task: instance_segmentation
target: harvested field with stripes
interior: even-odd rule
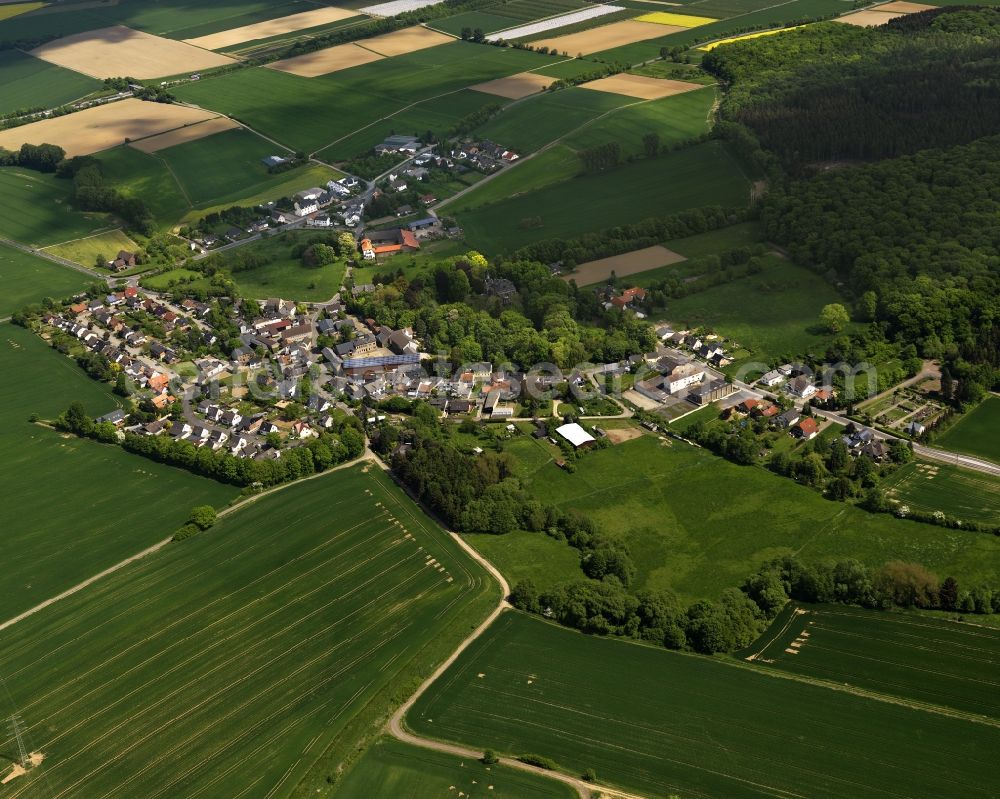
[[[382,60],[383,56],[352,43],[348,43],[273,62],[266,65],[267,68],[302,77],[317,77],[375,61]]]
[[[573,280],[580,286],[590,285],[607,279],[613,271],[617,278],[684,261],[685,257],[660,245],[654,245],[646,248],[581,264],[570,273],[563,275],[564,280]]]
[[[209,50],[217,50],[251,41],[268,38],[337,22],[357,15],[356,11],[330,7],[324,7],[315,10],[290,15],[195,38],[184,40],[189,44]]]
[[[621,73],[612,76],[581,84],[581,88],[618,94],[645,100],[654,100],[705,88],[704,84],[699,84],[681,81]]]
[[[156,152],[180,144],[207,137],[220,132],[241,127],[238,123],[226,117],[218,117],[137,141],[131,142],[130,146],[147,153]]]
[[[505,78],[501,78],[471,86],[473,90],[511,99],[519,99],[544,90],[556,80],[552,77],[530,72],[524,72]]]
[[[679,32],[686,29],[679,26],[671,26],[628,20],[624,20],[600,27],[543,40],[531,41],[532,46],[536,48],[546,47],[557,52],[565,52],[571,55],[581,54],[586,55],[641,41],[661,37],[674,32]]]
[[[444,656],[497,599],[491,585],[451,538],[434,526],[382,472],[369,463],[287,487],[222,520],[209,531],[166,548],[5,631],[0,651],[11,696],[0,699],[3,716],[17,710],[24,719],[30,749],[45,754],[44,764],[4,787],[4,799],[141,796],[147,799],[289,795],[330,744],[348,750],[398,692],[398,681],[407,681]],[[307,792],[326,782],[324,770],[310,781]],[[370,721],[348,731],[362,711]]]
[[[59,38],[32,50],[31,54],[46,61],[99,79],[127,72],[130,77],[141,79],[155,78],[223,66],[234,63],[232,59],[185,43],[145,33],[119,25]]]

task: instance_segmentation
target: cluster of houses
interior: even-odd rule
[[[462,164],[468,164],[483,172],[494,172],[519,159],[519,154],[490,140],[484,140],[463,142],[456,145],[450,152],[451,157],[456,162]]]
[[[706,405],[729,396],[737,391],[736,387],[717,374],[710,372],[705,365],[686,356],[676,350],[668,350],[645,357],[646,363],[652,371],[652,375],[636,381],[635,390],[644,396],[658,403],[663,403],[672,397],[683,398],[696,405]]]
[[[723,414],[723,418],[731,418],[739,416],[747,416],[751,418],[767,420],[771,425],[777,428],[787,430],[793,437],[808,441],[815,437],[819,431],[819,422],[813,417],[803,415],[801,411],[793,407],[786,410],[766,399],[749,398],[728,409]]]
[[[722,368],[729,365],[733,360],[721,339],[715,335],[707,335],[703,336],[689,331],[674,331],[670,326],[663,326],[656,329],[657,338],[665,345],[684,348],[692,353],[692,355],[703,360],[716,368]]]
[[[122,249],[113,260],[108,261],[107,265],[110,270],[117,273],[125,271],[136,267],[138,263],[136,253]]]
[[[393,256],[399,254],[417,252],[421,246],[416,233],[408,227],[366,231],[360,242],[360,249],[364,261],[374,261],[381,257]]]

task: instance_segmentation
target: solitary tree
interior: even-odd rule
[[[832,333],[839,333],[847,324],[850,318],[846,308],[841,304],[835,303],[825,305],[819,314],[824,327]]]

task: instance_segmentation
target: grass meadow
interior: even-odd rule
[[[161,160],[154,156],[124,145],[94,155],[99,161],[106,181],[127,196],[143,199],[150,211],[159,229],[169,229],[187,212],[190,202],[175,177]]]
[[[894,559],[920,563],[942,577],[950,574],[971,583],[992,579],[1000,568],[1000,539],[989,534],[947,529],[867,512],[845,504],[826,500],[815,492],[759,468],[737,466],[702,449],[646,434],[640,438],[580,457],[573,475],[557,468],[548,460],[559,455],[547,443],[519,437],[504,448],[524,464],[522,475],[528,486],[539,486],[540,499],[590,515],[602,530],[626,542],[638,570],[636,588],[671,588],[686,600],[717,597],[723,589],[736,586],[767,559],[793,553],[808,562],[852,557],[873,565]],[[531,555],[520,554],[517,539],[500,537],[493,549],[510,548],[504,558],[511,583],[529,575],[544,587],[566,578],[564,567],[547,579],[544,572],[532,571]]]
[[[8,316],[28,304],[39,302],[43,297],[63,298],[82,290],[93,281],[88,276],[39,257],[0,244],[0,282],[3,286],[3,291],[0,295],[0,317]]]
[[[750,353],[749,359],[763,362],[803,353],[822,354],[832,336],[820,327],[819,313],[826,304],[844,301],[837,290],[815,273],[777,256],[762,256],[764,267],[762,272],[680,298],[668,301],[664,317],[671,322],[685,328],[704,326],[714,329],[732,339]]]
[[[102,266],[106,269],[106,261],[113,260],[119,250],[124,249],[134,252],[140,249],[139,245],[134,241],[121,229],[117,228],[106,232],[44,248],[48,253],[74,262],[90,268],[95,268],[98,256],[103,261]]]
[[[991,765],[1000,739],[998,728],[783,678],[729,663],[582,634],[512,611],[501,616],[415,704],[406,721],[419,734],[517,755],[529,752],[549,757],[573,775],[593,767],[602,782],[651,796],[745,797],[784,796],[836,799],[843,797],[938,796],[990,797],[1000,789],[1000,779]]]
[[[339,783],[333,794],[334,799],[355,799],[359,797],[392,797],[412,799],[442,796],[489,797],[493,799],[577,799],[578,795],[571,787],[557,781],[501,765],[487,766],[478,761],[416,747],[387,737],[377,741]]]
[[[45,419],[55,417],[77,400],[95,417],[117,407],[107,387],[90,379],[69,359],[55,352],[30,331],[8,324],[0,325],[0,372],[9,377],[0,383],[0,477],[6,498],[0,509],[0,524],[7,546],[4,570],[0,576],[0,620],[4,620],[64,590],[175,532],[195,504],[227,505],[238,493],[237,489],[129,454],[118,447],[63,435],[27,421],[33,412]]]
[[[979,405],[946,430],[935,442],[939,447],[960,452],[994,461],[1000,463],[1000,397],[991,394]]]
[[[890,498],[913,509],[928,513],[940,511],[959,519],[979,522],[1000,527],[1000,478],[989,474],[969,470],[937,462],[920,460],[900,467],[884,484]]]
[[[546,65],[552,58],[527,51],[496,48],[457,41],[405,55],[386,59],[317,78],[304,78],[264,68],[242,70],[178,87],[176,93],[183,100],[227,113],[293,150],[320,151],[405,106],[465,89],[469,85]],[[444,113],[446,103],[437,109]]]
[[[109,228],[104,214],[87,214],[74,211],[67,205],[72,186],[70,182],[58,179],[53,176],[15,167],[0,168],[0,236],[35,246],[54,244],[88,235]]]
[[[736,162],[721,143],[715,141],[672,152],[651,160],[642,159],[607,172],[584,175],[531,192],[457,214],[458,220],[471,244],[489,254],[509,251],[528,243],[550,238],[569,237],[646,218],[712,204],[734,207],[744,206],[749,200],[749,183]]]
[[[248,246],[255,252],[274,257],[273,261],[259,268],[236,272],[232,276],[244,296],[261,299],[274,296],[293,297],[297,300],[308,302],[326,301],[333,297],[341,287],[346,269],[343,261],[318,267],[304,266],[301,259],[292,256],[291,251],[294,246],[318,236],[316,231],[289,231]]]
[[[102,82],[76,72],[49,63],[17,50],[0,51],[0,84],[5,88],[0,97],[0,114],[13,112],[22,109],[37,107],[49,108],[70,102],[102,88]]]
[[[170,797],[281,796],[313,794],[366,735],[371,735],[413,681],[446,655],[499,598],[494,583],[380,471],[358,466],[286,487],[221,520],[208,532],[169,546],[6,631],[0,649],[9,696],[0,701],[17,708],[25,721],[30,748],[46,753],[45,765],[4,790],[5,799],[60,795]]]
[[[790,603],[760,639],[740,654],[787,672],[891,695],[910,702],[939,706],[1000,720],[1000,680],[996,671],[1000,656],[1000,630],[895,612],[886,613],[839,605],[817,606]]]

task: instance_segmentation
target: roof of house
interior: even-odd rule
[[[801,430],[805,434],[810,435],[815,434],[818,430],[818,426],[816,420],[810,417],[808,417],[798,422],[795,426]]]

